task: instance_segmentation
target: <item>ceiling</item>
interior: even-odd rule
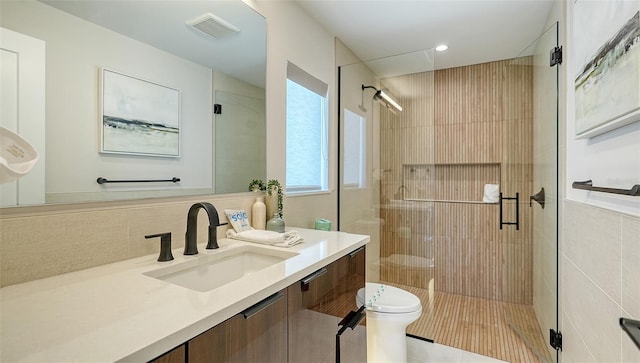
[[[266,36],[266,23],[264,18],[240,0],[164,0],[152,1],[110,0],[106,1],[66,0],[39,0],[44,3],[129,37],[202,65],[233,76],[256,86],[265,88]],[[206,13],[211,13],[239,28],[240,32],[223,37],[213,38],[187,26],[185,22]]]
[[[332,34],[336,36],[363,61],[434,48],[438,44],[445,43],[450,47],[447,51],[437,53],[434,61],[436,69],[454,67],[516,57],[543,33],[554,0],[337,0],[297,0],[301,7]]]

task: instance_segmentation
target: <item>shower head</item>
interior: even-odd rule
[[[377,89],[376,87],[370,86],[365,86],[363,83],[362,87],[362,91],[369,88],[373,89],[376,91],[373,97],[373,99],[380,102],[386,106],[389,110],[401,112],[402,108],[389,94],[382,90]]]

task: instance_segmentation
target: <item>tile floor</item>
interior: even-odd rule
[[[407,337],[407,347],[408,363],[499,363],[504,361],[490,357],[443,345],[429,342],[409,337]]]

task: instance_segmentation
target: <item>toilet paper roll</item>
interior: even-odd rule
[[[484,185],[484,189],[483,202],[486,203],[498,203],[499,201],[499,184],[486,184]]]

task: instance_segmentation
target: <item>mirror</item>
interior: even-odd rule
[[[240,0],[180,1],[160,0],[156,1],[22,0],[2,2],[0,16],[1,27],[45,42],[45,142],[38,150],[46,169],[44,180],[39,179],[41,198],[18,205],[82,202],[150,198],[171,196],[245,192],[251,179],[266,178],[265,137],[266,19]],[[118,144],[119,152],[105,152],[102,148],[104,129],[115,124],[105,122],[107,101],[118,103],[121,109],[135,108],[140,99],[153,98],[126,82],[136,82],[169,92],[177,101],[173,109],[179,116],[169,131],[179,134],[179,151],[164,155],[130,152],[142,143],[153,142],[149,134],[168,130],[157,131],[157,119],[137,121],[144,118],[132,116],[121,122],[120,133],[109,133],[110,144]],[[116,74],[126,81],[109,84],[104,72]],[[1,184],[0,194],[18,185]],[[13,183],[29,184],[28,175]],[[140,139],[130,137],[134,131],[144,133]],[[113,88],[125,96],[119,98],[111,95]],[[155,110],[167,105],[156,99]],[[152,119],[159,112],[146,112]],[[194,26],[187,25],[189,21],[201,22]],[[99,184],[100,177],[111,182]],[[20,130],[30,127],[20,124]]]

